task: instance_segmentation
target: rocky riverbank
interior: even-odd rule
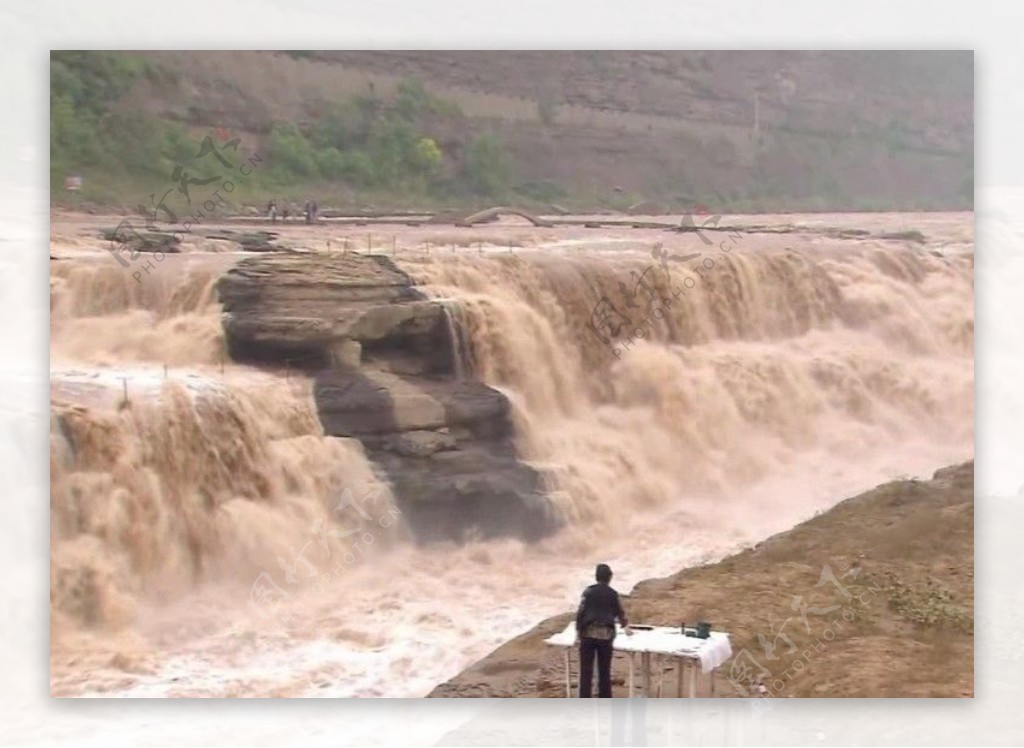
[[[973,697],[973,651],[974,542],[973,461],[937,471],[930,481],[896,480],[849,499],[798,526],[721,561],[637,585],[625,603],[632,621],[660,625],[707,620],[730,634],[735,657],[716,674],[716,696],[751,696],[761,683],[772,697]],[[543,639],[564,628],[572,616],[568,611],[513,639],[432,692],[435,697],[559,697],[564,695],[563,652],[543,645]],[[617,654],[612,668],[615,697],[627,696],[625,660]],[[675,683],[671,668],[666,668],[665,684]]]

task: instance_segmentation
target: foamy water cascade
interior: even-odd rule
[[[683,265],[651,274],[659,296],[684,290],[641,339],[617,354],[587,327],[599,297],[619,298],[618,284],[653,264],[647,252],[521,252],[517,259],[484,255],[419,257],[398,262],[431,294],[447,299],[449,334],[468,343],[454,346],[465,371],[502,390],[513,403],[519,453],[544,474],[567,524],[557,534],[533,544],[509,539],[417,547],[400,523],[379,532],[367,559],[347,565],[282,626],[271,626],[248,604],[253,581],[310,542],[312,526],[347,528],[334,508],[343,486],[378,481],[358,441],[324,436],[305,376],[222,362],[224,343],[213,285],[225,264],[184,266],[143,288],[111,263],[55,263],[52,282],[51,571],[54,682],[57,692],[112,691],[134,694],[420,694],[543,614],[567,607],[595,560],[611,561],[625,585],[717,554],[785,527],[852,490],[898,474],[925,471],[971,455],[973,434],[973,254],[937,255],[891,243],[858,242],[790,251],[779,243],[750,239],[687,288]],[[531,582],[521,601],[493,605],[510,569]],[[305,558],[326,574],[342,545],[311,544]],[[122,403],[121,378],[129,380],[129,402]]]

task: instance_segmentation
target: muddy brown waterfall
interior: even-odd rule
[[[51,535],[53,692],[199,695],[422,694],[506,638],[570,604],[597,547],[624,585],[712,557],[787,527],[847,492],[902,474],[923,473],[973,454],[973,244],[953,222],[921,229],[936,246],[877,239],[827,239],[811,232],[782,237],[750,233],[700,275],[693,261],[661,267],[650,248],[659,240],[676,256],[706,251],[695,236],[520,234],[520,252],[397,253],[393,260],[288,254],[248,257],[186,250],[142,287],[110,260],[70,248],[52,272]],[[619,286],[652,266],[655,290],[673,301],[634,343],[604,342],[589,327],[594,306],[604,296],[623,307]],[[401,511],[389,528],[376,525],[361,558],[345,563],[349,530],[371,531],[354,511],[336,511],[344,490],[357,484]],[[282,623],[251,603],[255,581],[272,578],[293,604]],[[533,581],[522,600],[495,612],[492,603],[510,567]],[[424,647],[441,654],[429,664],[417,657]]]

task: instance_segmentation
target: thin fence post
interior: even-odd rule
[[[165,381],[168,377],[168,368],[166,363],[165,362],[163,366],[163,370]]]
[[[122,407],[127,406],[129,402],[128,393],[128,381],[126,377],[122,377],[123,393]]]
[[[396,238],[393,234],[392,241],[393,258],[395,255],[396,257]]]

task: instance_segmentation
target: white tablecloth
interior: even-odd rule
[[[650,629],[633,629],[632,635],[627,635],[621,627],[617,627],[617,634],[613,645],[615,650],[626,652],[647,652],[664,655],[690,657],[700,661],[702,672],[707,673],[717,668],[733,656],[728,633],[711,631],[708,639],[683,636],[678,627],[654,627]],[[544,640],[544,643],[554,646],[572,647],[576,639],[575,622],[571,622],[563,631]]]

